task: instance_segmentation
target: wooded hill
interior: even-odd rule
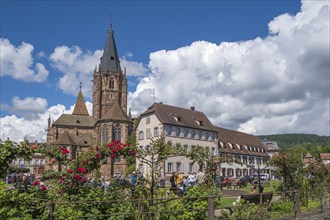
[[[293,147],[299,145],[306,145],[321,146],[325,146],[330,145],[330,136],[320,136],[313,134],[277,134],[273,135],[261,135],[257,137],[260,139],[265,139],[275,141],[277,142],[279,146],[284,147]]]
[[[317,153],[330,153],[330,136],[320,136],[313,134],[278,134],[274,135],[263,135],[257,136],[260,140],[267,139],[267,140],[276,141],[281,150],[284,150],[290,148],[298,148],[304,151],[304,152]]]

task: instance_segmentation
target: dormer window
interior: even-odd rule
[[[196,121],[199,126],[203,126],[203,121],[199,120],[196,119]]]
[[[182,118],[179,116],[174,116],[175,120],[178,122],[182,122]]]
[[[110,58],[111,60],[115,60],[115,59],[112,55]]]

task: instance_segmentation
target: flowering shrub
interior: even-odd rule
[[[136,156],[136,148],[128,144],[124,144],[119,142],[121,141],[117,140],[105,146],[97,146],[89,148],[89,150],[83,153],[77,158],[68,162],[67,165],[68,169],[64,173],[59,180],[60,186],[60,192],[63,193],[75,194],[81,191],[81,187],[84,186],[87,181],[87,174],[100,167],[100,163],[103,159],[108,157],[113,158],[120,155],[125,157],[128,156]],[[59,148],[62,156],[68,153],[68,149],[67,151],[66,148]]]

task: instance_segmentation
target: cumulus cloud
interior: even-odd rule
[[[27,97],[23,99],[20,99],[20,98],[16,96],[12,98],[12,103],[11,105],[5,104],[1,104],[1,108],[4,110],[8,111],[10,113],[15,114],[19,116],[32,117],[39,113],[40,113],[44,112],[47,108],[47,100],[43,98],[37,97],[38,98],[32,97]]]
[[[302,1],[301,11],[295,15],[283,14],[269,22],[269,35],[263,39],[259,38],[238,42],[223,42],[218,45],[204,41],[197,41],[188,46],[169,51],[163,50],[151,53],[149,63],[150,75],[141,80],[135,92],[129,93],[129,105],[133,109],[132,113],[139,114],[153,103],[152,93],[155,88],[156,101],[162,101],[168,104],[185,107],[195,106],[198,110],[202,111],[210,118],[214,125],[235,129],[255,134],[290,133],[297,132],[329,135],[329,5],[329,1]]]
[[[63,92],[67,94],[76,95],[79,90],[79,83],[82,82],[82,90],[85,96],[91,98],[92,94],[92,76],[95,65],[99,63],[99,60],[102,55],[102,50],[97,50],[93,52],[88,51],[84,53],[78,46],[69,47],[64,45],[55,48],[54,52],[50,55],[50,59],[52,67],[64,74],[59,79],[58,86]]]
[[[59,105],[52,106],[36,113],[36,116],[32,118],[28,117],[22,117],[15,115],[6,116],[0,118],[1,139],[5,140],[8,138],[15,141],[21,141],[26,137],[30,142],[34,142],[36,140],[41,143],[46,141],[47,128],[49,116],[53,122],[58,118],[64,113],[67,114],[72,114],[74,107],[74,105],[67,109],[64,105],[58,104]],[[26,99],[18,101],[18,105],[22,106],[29,102],[33,99],[36,100],[45,100],[42,98],[26,98]],[[86,101],[86,105],[89,113],[91,116],[92,107],[92,103]]]
[[[95,66],[99,64],[103,52],[102,50],[88,51],[84,52],[80,47],[76,46],[70,47],[63,45],[55,48],[54,52],[50,55],[51,66],[63,74],[59,79],[58,86],[63,92],[67,94],[76,95],[79,89],[79,83],[82,82],[82,90],[85,96],[85,97],[92,98],[92,85],[93,73]],[[147,68],[141,63],[127,60],[124,56],[121,60],[121,64],[122,68],[126,67],[126,75],[136,77],[141,76],[145,76],[147,72]],[[131,57],[133,56],[130,52],[127,56]]]
[[[1,55],[0,64],[1,68],[0,75],[3,76],[8,76],[18,80],[21,80],[27,82],[39,82],[37,83],[43,82],[47,79],[49,72],[42,63],[34,63],[33,54],[34,47],[30,44],[24,42],[19,46],[12,45],[8,39],[0,38]]]

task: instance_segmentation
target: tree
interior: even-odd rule
[[[271,159],[270,164],[277,167],[275,171],[277,175],[283,177],[282,186],[283,191],[287,191],[292,190],[299,189],[302,187],[303,181],[303,177],[302,179],[303,173],[303,163],[300,154],[293,150],[290,150],[290,151],[282,153],[277,156],[275,156]]]
[[[27,160],[31,160],[33,151],[29,146],[27,139],[23,141],[18,144],[17,143],[10,140],[8,140],[4,142],[0,139],[0,177],[3,178],[8,173],[10,166],[11,162],[18,157],[22,157]]]
[[[175,150],[169,142],[165,143],[165,137],[161,137],[157,139],[151,139],[151,143],[149,147],[145,149],[139,148],[137,148],[137,152],[136,156],[137,160],[142,163],[147,165],[150,169],[151,170],[150,181],[150,191],[151,197],[153,200],[154,195],[155,181],[156,183],[157,175],[157,171],[161,167],[161,163],[171,156],[175,153]]]

